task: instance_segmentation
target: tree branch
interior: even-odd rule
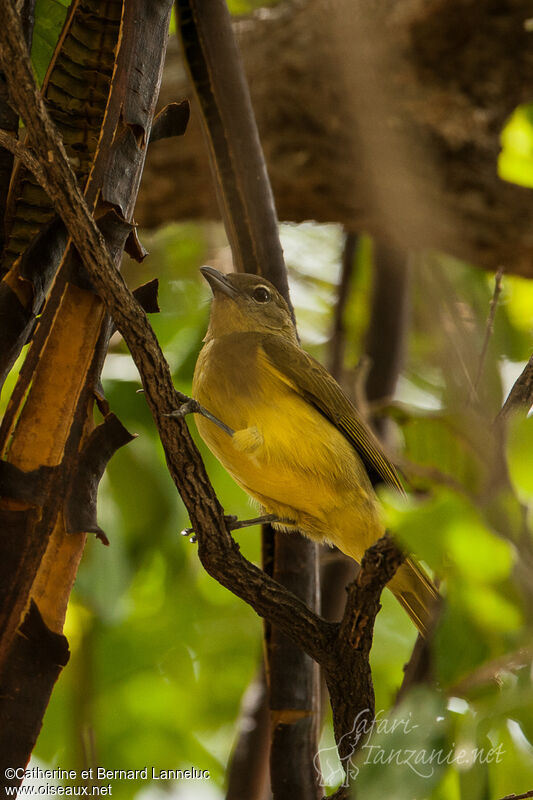
[[[50,647],[42,650],[42,663],[48,662],[49,669],[40,668],[40,683],[35,682],[35,661],[28,649],[20,650],[21,617],[31,598],[35,602],[45,627],[61,635],[66,608],[87,534],[69,535],[80,530],[72,516],[69,525],[62,511],[75,465],[79,463],[82,442],[86,440],[93,421],[94,394],[111,332],[103,305],[92,289],[73,247],[69,253],[49,295],[48,290],[68,237],[60,220],[58,229],[46,226],[34,240],[35,229],[26,230],[11,256],[24,251],[0,284],[1,304],[0,316],[6,324],[2,370],[6,360],[14,360],[47,293],[47,300],[0,428],[0,449],[4,454],[4,468],[19,469],[21,490],[30,476],[49,476],[40,492],[23,492],[15,515],[9,512],[18,487],[2,486],[1,512],[6,533],[2,538],[2,561],[11,567],[1,600],[0,651],[1,685],[0,714],[4,720],[18,706],[17,737],[13,736],[12,723],[0,725],[0,761],[5,766],[26,765],[42,723],[42,715],[58,673],[59,662]],[[106,111],[98,153],[82,146],[74,162],[77,166],[85,156],[91,164],[91,176],[85,198],[92,208],[100,198],[99,220],[115,269],[120,263],[125,241],[132,229],[130,222],[144,161],[143,130],[148,136],[157,98],[172,0],[155,0],[148,9],[141,0],[130,0],[121,16],[121,2],[99,14],[101,0],[90,0],[80,12],[99,20],[84,43],[84,54],[96,39],[98,64],[114,65],[114,80],[99,81],[98,107]],[[9,65],[10,104],[17,105],[12,89],[33,76],[24,42],[17,42],[11,6],[2,5],[2,24],[6,18],[13,34],[8,47],[0,46],[0,57],[21,49],[26,60]],[[16,203],[29,199],[19,187],[31,185],[29,207],[42,209],[41,226],[56,213],[46,194],[26,169],[17,169],[10,186]],[[74,128],[86,121],[87,107],[84,103],[78,115],[75,109],[67,118]],[[44,148],[39,167],[54,159],[53,150]],[[22,283],[17,276],[26,278],[21,298],[28,308],[15,304]],[[80,4],[72,3],[70,23],[79,16]],[[87,517],[79,521],[84,531],[93,526]],[[73,63],[84,63],[78,46]],[[56,54],[67,46],[62,34]],[[118,176],[109,192],[109,173]],[[124,217],[109,209],[109,205],[122,208]],[[101,35],[101,22],[106,29],[105,46]],[[134,118],[136,139],[129,127]],[[85,470],[96,478],[98,470]],[[120,47],[115,49],[120,32]],[[142,36],[143,49],[137,46]]]
[[[526,800],[533,797],[533,790],[527,791],[529,792],[518,794],[513,794],[507,795],[499,800]]]
[[[374,249],[370,319],[365,339],[365,355],[370,359],[370,367],[366,380],[366,399],[369,404],[375,404],[393,396],[402,366],[406,336],[410,295],[409,288],[409,255],[404,249],[379,241],[374,241]],[[383,417],[374,417],[373,424],[384,439]]]
[[[369,659],[375,618],[380,608],[379,599],[384,586],[393,576],[403,560],[404,556],[389,536],[385,535],[364,554],[356,580],[348,587],[348,597],[343,617],[337,628],[337,635],[328,660],[323,663],[326,681],[334,711],[334,729],[341,760],[346,764],[362,744],[360,729],[355,722],[364,715],[369,721],[374,719],[374,694]],[[357,694],[352,689],[353,685],[357,687]]]
[[[247,83],[225,0],[177,0],[176,5],[179,30],[186,62],[202,114],[202,123],[208,144],[213,175],[219,194],[219,202],[237,271],[263,274],[274,283],[290,305],[287,276],[279,236],[273,197],[262,151]]]
[[[0,0],[3,22],[0,31],[0,56],[12,97],[23,117],[33,146],[44,171],[48,191],[76,246],[95,289],[103,300],[125,340],[140,373],[145,395],[161,438],[170,473],[185,503],[198,536],[199,556],[208,573],[252,606],[258,614],[278,625],[314,659],[324,665],[334,706],[335,727],[339,740],[351,728],[354,708],[369,701],[369,691],[354,692],[360,672],[369,680],[368,653],[371,645],[373,622],[378,609],[381,590],[399,562],[398,550],[385,537],[367,551],[341,626],[326,622],[307,608],[305,604],[241,555],[227,528],[222,509],[209,482],[203,463],[183,420],[169,417],[181,399],[174,389],[169,368],[146,315],[117,272],[77,183],[60,140],[49,118],[34,81],[19,22],[11,0]]]
[[[44,173],[39,162],[25,145],[8,132],[4,130],[0,130],[0,146],[8,150],[22,162],[33,174],[43,188],[47,185]]]
[[[330,628],[294,596],[241,556],[227,528],[222,509],[209,482],[203,463],[183,420],[169,417],[184,398],[174,388],[169,368],[146,315],[114,267],[102,236],[85,202],[61,142],[48,115],[34,81],[30,63],[24,46],[19,22],[11,0],[0,0],[4,23],[0,30],[0,59],[8,80],[11,94],[29,131],[45,177],[47,189],[73,240],[94,285],[115,321],[128,346],[141,375],[144,392],[160,434],[171,475],[183,498],[198,536],[200,557],[208,572],[254,607],[258,614],[280,624],[298,640],[313,657],[320,657],[321,647],[330,634]],[[295,615],[299,628],[294,626]]]
[[[349,296],[351,282],[354,266],[354,261],[357,248],[358,236],[353,232],[345,231],[345,235],[341,263],[341,272],[337,290],[337,298],[335,303],[333,324],[329,343],[328,366],[330,372],[340,383],[342,379],[342,374],[345,345],[345,332],[344,315]]]
[[[13,168],[13,153],[11,148],[0,145],[0,220],[4,220]],[[0,127],[17,139],[19,126],[19,117],[15,110],[10,106],[4,74],[0,73]],[[17,7],[21,20],[27,46],[30,51],[33,36],[35,0],[20,0]],[[2,257],[5,240],[5,231],[2,225],[0,229],[0,261]]]

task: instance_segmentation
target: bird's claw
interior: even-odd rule
[[[199,404],[193,398],[189,398],[182,403],[182,404],[172,411],[167,413],[163,415],[174,418],[183,418],[189,414],[198,412],[198,408]]]
[[[189,537],[189,541],[194,544],[197,540],[197,536],[192,527],[187,527],[180,531],[180,535],[185,537],[185,536]]]

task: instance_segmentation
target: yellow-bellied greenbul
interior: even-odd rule
[[[270,282],[256,275],[237,273],[225,275],[210,267],[202,267],[202,273],[211,286],[213,297],[209,327],[194,371],[193,398],[234,431],[231,436],[212,421],[196,413],[197,428],[207,445],[235,480],[266,512],[281,520],[273,526],[283,530],[297,529],[312,539],[334,545],[359,562],[365,550],[385,532],[372,482],[375,478],[402,491],[398,475],[376,439],[333,377],[300,347],[289,309],[284,299]],[[388,585],[422,633],[426,633],[432,607],[439,593],[420,567],[407,558]]]

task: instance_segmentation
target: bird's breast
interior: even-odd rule
[[[311,513],[333,508],[340,503],[343,494],[358,491],[368,482],[359,458],[345,437],[276,370],[270,367],[259,346],[243,348],[241,344],[214,340],[204,346],[196,367],[193,388],[193,396],[212,413],[236,432],[230,436],[209,420],[196,415],[198,429],[205,442],[239,484],[264,504],[265,498]]]

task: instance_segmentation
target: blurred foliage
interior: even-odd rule
[[[529,188],[533,187],[533,104],[527,104],[516,109],[505,127],[501,137],[502,143],[502,150],[499,157],[498,164],[499,176],[506,180]]]
[[[227,4],[231,14],[234,15],[244,15],[252,13],[258,9],[277,5],[281,0],[228,0]]]
[[[482,377],[474,387],[495,278],[467,265],[433,254],[413,265],[412,320],[408,351],[396,402],[392,407],[406,478],[412,489],[408,499],[382,494],[389,528],[440,577],[446,604],[433,644],[436,688],[407,696],[394,713],[400,722],[394,733],[377,732],[350,767],[359,771],[356,782],[365,797],[426,798],[445,800],[498,797],[533,786],[533,691],[527,663],[531,637],[530,570],[525,572],[524,505],[531,496],[530,458],[533,420],[513,419],[507,446],[510,481],[499,485],[493,468],[501,453],[491,434],[492,417],[531,350],[531,326],[524,309],[523,279],[505,277]],[[178,535],[188,520],[165,468],[163,454],[141,393],[135,369],[119,336],[115,334],[104,372],[104,387],[112,408],[138,438],[113,457],[99,493],[99,518],[111,541],[109,550],[91,538],[82,563],[66,625],[73,655],[53,695],[35,755],[48,765],[77,768],[92,763],[110,768],[210,769],[210,797],[223,797],[224,771],[235,734],[241,696],[255,672],[261,651],[261,622],[245,605],[207,576],[198,563],[195,546]],[[131,286],[159,276],[161,313],[151,317],[179,389],[189,393],[195,360],[207,325],[210,295],[197,270],[206,260],[223,268],[229,254],[221,226],[181,224],[142,238],[151,254],[141,266],[127,260],[123,270]],[[320,359],[326,355],[344,237],[338,228],[307,224],[280,228],[304,346]],[[394,702],[416,635],[407,616],[387,591],[377,623],[372,658],[377,707],[384,715]],[[348,345],[346,360],[348,383],[359,358],[371,282],[372,246],[365,237],[360,239],[346,318]],[[199,441],[190,425],[226,512],[249,516],[249,502]],[[260,562],[258,530],[243,530],[237,536],[246,557]],[[201,797],[199,785],[177,783],[174,797]],[[427,755],[430,765],[418,770],[404,760],[411,750]],[[132,797],[133,785],[114,782],[115,797]],[[321,745],[325,753],[333,745],[329,726]],[[156,797],[141,780],[142,797]],[[373,757],[390,760],[386,770]]]
[[[521,278],[505,277],[484,362],[479,370],[494,277],[446,256],[430,253],[413,260],[411,325],[406,357],[394,405],[387,410],[396,422],[397,448],[411,493],[406,501],[383,494],[388,526],[438,575],[446,602],[433,645],[435,687],[411,691],[348,767],[357,772],[356,787],[364,798],[484,800],[527,791],[533,786],[533,693],[531,671],[532,561],[528,503],[532,494],[531,461],[533,420],[513,419],[506,445],[493,436],[493,418],[532,350],[533,284]],[[112,542],[109,549],[89,538],[65,624],[73,656],[53,693],[35,755],[41,764],[65,769],[103,766],[109,769],[209,769],[212,781],[150,786],[146,781],[113,783],[113,797],[222,798],[224,772],[235,734],[241,696],[255,672],[261,652],[262,625],[250,609],[205,574],[198,562],[195,545],[178,536],[189,520],[166,470],[163,454],[133,364],[118,334],[114,336],[102,379],[110,405],[137,439],[114,456],[99,491],[99,520]],[[123,272],[131,286],[159,276],[161,313],[151,319],[180,390],[190,392],[193,367],[207,325],[209,293],[197,271],[206,260],[221,267],[228,259],[225,239],[218,225],[173,225],[143,239],[151,254],[142,265],[126,261]],[[343,237],[338,227],[282,225],[281,233],[303,345],[319,359],[325,359],[339,274]],[[390,594],[385,592],[371,655],[377,706],[382,718],[393,705],[416,636],[412,624]],[[372,269],[372,243],[361,236],[346,314],[346,385],[353,387],[368,317]],[[532,106],[516,111],[502,135],[501,177],[533,187]],[[68,5],[60,0],[37,0],[33,55],[36,72],[42,80]],[[227,512],[248,517],[249,501],[197,439],[211,479]],[[246,529],[236,536],[246,557],[260,562],[258,530]],[[236,0],[230,3],[231,13],[247,13],[260,4]],[[322,745],[324,762],[332,745],[331,728],[326,726]],[[10,376],[1,399],[4,406],[15,379]]]

